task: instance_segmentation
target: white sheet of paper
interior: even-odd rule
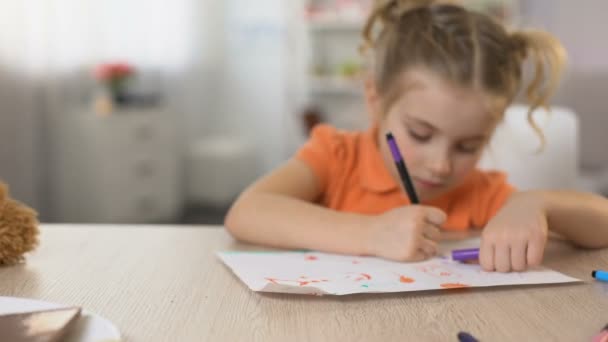
[[[361,257],[338,255],[314,252],[218,252],[219,258],[253,291],[317,295],[343,295],[361,293],[403,292],[471,287],[483,287],[578,282],[579,280],[545,268],[541,268],[519,273],[506,273],[484,272],[479,265],[464,264],[452,260],[448,257],[451,250],[479,246],[479,239],[461,241],[441,244],[440,256],[423,262],[415,263],[400,263],[372,257]]]

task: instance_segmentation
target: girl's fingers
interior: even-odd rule
[[[494,255],[494,259],[495,267],[496,271],[503,273],[511,272],[511,253],[510,244],[505,243],[495,246]]]
[[[513,271],[522,272],[527,268],[527,251],[528,241],[522,241],[512,244],[510,249],[511,253],[511,267]]]
[[[426,254],[426,252],[421,249],[420,249],[408,260],[406,261],[411,262],[417,262],[427,260],[430,256]]]
[[[423,234],[424,238],[429,239],[435,241],[439,240],[441,236],[441,232],[439,228],[438,227],[433,225],[428,224],[424,227],[423,232]]]
[[[428,239],[423,239],[421,242],[419,249],[424,252],[424,254],[428,256],[429,257],[435,256],[437,254],[437,250],[438,246],[436,242]]]
[[[480,249],[479,263],[485,271],[492,272],[496,270],[494,262],[494,255],[495,255],[493,243],[489,241],[489,239],[482,238]]]
[[[527,257],[527,262],[528,266],[535,267],[541,265],[543,257],[546,241],[546,239],[542,239],[532,239],[528,242],[526,255]]]

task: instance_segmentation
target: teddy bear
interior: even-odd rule
[[[11,198],[6,184],[0,182],[0,266],[12,265],[24,261],[24,255],[28,252],[33,251],[38,245],[39,225],[36,211],[24,204]]]

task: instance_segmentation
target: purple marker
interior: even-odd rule
[[[457,334],[459,341],[460,342],[478,342],[478,340],[470,334],[465,332],[461,332]]]
[[[452,253],[452,259],[458,261],[462,261],[475,260],[479,259],[479,248],[472,248],[470,249],[453,250]]]
[[[386,134],[386,139],[390,149],[397,168],[402,182],[412,204],[420,204],[419,200],[403,159],[395,140],[392,134],[390,132]]]

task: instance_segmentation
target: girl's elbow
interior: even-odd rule
[[[229,210],[224,219],[224,226],[227,231],[228,232],[235,238],[239,239],[240,232],[239,227],[239,220],[238,209],[237,211],[234,205],[229,209]]]
[[[244,241],[247,240],[247,230],[249,225],[248,223],[247,212],[248,212],[246,203],[243,203],[242,198],[236,200],[228,211],[224,219],[224,226],[227,231],[231,236],[240,241]]]
[[[596,249],[603,249],[608,247],[608,239],[601,241],[586,241],[583,243],[577,243],[578,247],[581,248],[593,250]]]
[[[592,250],[596,249],[600,249],[607,248],[608,246],[608,236],[603,236],[601,237],[597,236],[591,239],[571,239],[571,243],[577,247],[579,248]]]

